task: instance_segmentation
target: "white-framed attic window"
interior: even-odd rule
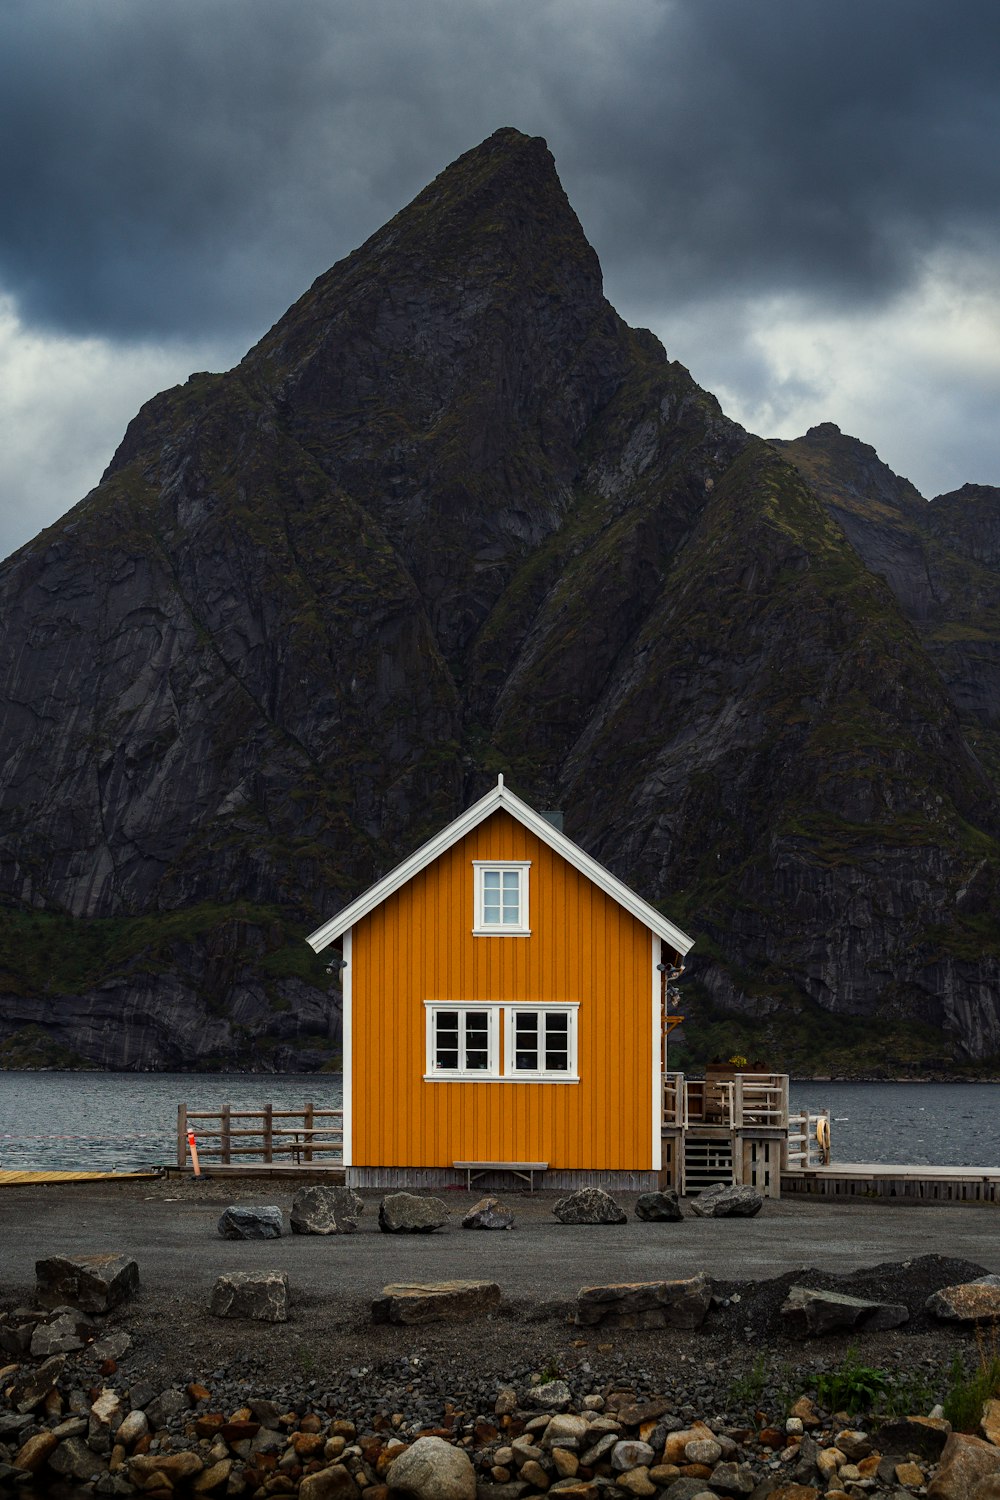
[[[529,883],[530,861],[490,861],[474,860],[474,917],[473,936],[530,936],[529,913]]]

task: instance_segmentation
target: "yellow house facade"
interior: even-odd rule
[[[525,1167],[545,1186],[654,1187],[661,1171],[663,997],[665,974],[680,967],[693,941],[509,790],[500,777],[495,787],[422,848],[307,939],[317,953],[339,941],[343,956],[344,1159],[348,1182],[357,1186],[443,1186],[465,1182],[472,1166],[487,1185]]]

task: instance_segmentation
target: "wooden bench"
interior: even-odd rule
[[[466,1172],[467,1190],[471,1190],[472,1183],[477,1178],[493,1171],[509,1172],[516,1177],[528,1182],[530,1192],[534,1190],[534,1174],[548,1169],[548,1162],[471,1161],[454,1161],[452,1166]]]

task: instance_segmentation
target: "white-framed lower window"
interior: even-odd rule
[[[536,1004],[505,1006],[506,1024],[505,1047],[506,1062],[505,1075],[511,1078],[578,1081],[577,1026],[578,1004]]]
[[[474,872],[474,919],[473,934],[477,936],[530,936],[529,915],[529,881],[530,861],[486,861],[474,860],[473,864]]]
[[[499,1077],[499,1005],[443,1002],[426,1004],[426,1039],[427,1077],[435,1079],[464,1079],[479,1080]]]

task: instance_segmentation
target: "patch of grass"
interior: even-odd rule
[[[863,1364],[859,1359],[857,1349],[852,1347],[847,1352],[841,1365],[819,1376],[816,1383],[817,1397],[821,1405],[831,1411],[845,1411],[852,1416],[859,1412],[873,1409],[880,1400],[884,1399],[891,1387],[891,1379],[885,1371]]]
[[[955,1354],[950,1373],[950,1384],[943,1401],[944,1413],[954,1430],[963,1433],[977,1433],[986,1401],[1000,1396],[1000,1345],[997,1326],[994,1322],[987,1332],[980,1328],[976,1330],[978,1361],[977,1367],[971,1374],[966,1371],[960,1353]]]

